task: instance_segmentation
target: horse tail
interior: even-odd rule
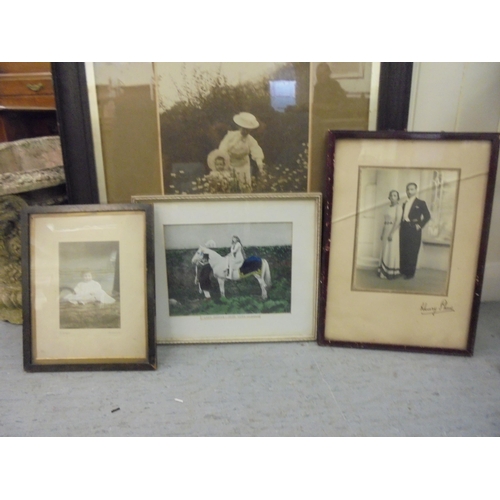
[[[262,259],[262,279],[263,279],[265,283],[267,288],[270,288],[272,283],[271,278],[271,274],[269,265],[266,259]]]

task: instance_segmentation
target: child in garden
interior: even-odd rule
[[[229,157],[227,153],[218,149],[215,149],[208,154],[207,159],[207,163],[210,169],[210,177],[229,177],[231,173],[230,161]]]

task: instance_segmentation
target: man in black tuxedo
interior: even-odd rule
[[[408,199],[403,205],[403,212],[400,230],[400,272],[406,280],[414,277],[421,243],[422,228],[427,224],[431,217],[430,213],[425,202],[416,197],[417,191],[417,184],[413,183],[409,183],[406,187],[406,191]]]

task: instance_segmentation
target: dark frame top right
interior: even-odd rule
[[[330,131],[323,223],[322,263],[318,341],[321,345],[400,350],[461,355],[473,355],[492,209],[499,148],[499,135],[492,133],[411,133],[399,131],[375,132]]]

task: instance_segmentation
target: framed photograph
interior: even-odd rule
[[[321,194],[252,195],[144,197],[138,196],[132,199],[137,202],[150,203],[154,206],[158,343],[198,343],[315,340],[317,330],[317,298],[319,267]]]
[[[238,192],[321,192],[324,178],[327,130],[332,129],[374,130],[382,128],[399,129],[406,127],[410,92],[412,63],[346,63],[342,78],[335,76],[340,71],[336,63],[133,63],[102,62],[98,63],[52,63],[69,203],[128,203],[132,195],[191,194]],[[241,129],[249,133],[241,137]]]
[[[321,289],[319,343],[345,346],[399,349],[472,355],[479,306],[498,157],[498,134],[374,132],[331,131],[330,135],[329,166],[324,218],[323,253],[323,283]]]
[[[22,214],[23,304],[23,333],[24,367],[26,371],[123,370],[150,370],[156,368],[154,274],[152,208],[147,205],[93,205],[42,207],[27,207]]]

